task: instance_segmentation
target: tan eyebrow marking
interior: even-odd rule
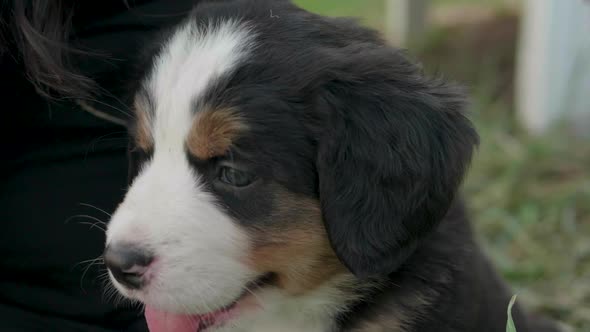
[[[187,139],[187,146],[190,153],[200,159],[206,160],[218,156],[224,155],[228,150],[239,134],[245,130],[246,126],[243,120],[233,111],[229,109],[215,109],[211,110],[205,110],[197,113],[194,120]]]

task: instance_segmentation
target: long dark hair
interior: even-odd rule
[[[4,55],[8,54],[15,58],[25,71],[28,77],[39,93],[47,97],[65,96],[75,98],[85,98],[93,94],[97,85],[92,79],[81,74],[72,64],[71,58],[73,54],[86,53],[70,42],[74,2],[59,0],[10,0],[0,2],[0,31],[1,35],[0,54]]]

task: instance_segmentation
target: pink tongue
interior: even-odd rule
[[[145,311],[145,315],[150,332],[196,332],[201,331],[202,319],[201,315],[185,315],[175,314],[159,311],[146,306]]]

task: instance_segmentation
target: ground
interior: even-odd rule
[[[518,295],[518,300],[554,318],[571,325],[577,331],[590,331],[590,141],[572,137],[567,127],[557,126],[546,134],[534,137],[526,133],[519,125],[514,111],[513,98],[515,55],[518,33],[519,12],[501,5],[509,1],[434,0],[434,21],[425,37],[409,45],[409,51],[423,63],[427,72],[436,72],[469,87],[472,105],[470,111],[483,140],[463,188],[480,242]],[[338,16],[361,16],[363,24],[379,29],[383,27],[383,0],[343,0],[335,1],[295,0],[301,5],[319,13]],[[470,10],[469,14],[460,15],[462,10]],[[474,5],[485,2],[486,7]],[[475,17],[479,19],[461,20]]]

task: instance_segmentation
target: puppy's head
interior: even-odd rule
[[[341,275],[354,275],[360,278],[390,274],[397,269],[444,216],[456,192],[477,141],[476,133],[462,113],[463,97],[453,86],[424,77],[418,68],[397,51],[384,45],[375,35],[346,21],[322,19],[281,2],[261,1],[260,6],[247,6],[238,1],[229,5],[224,3],[200,6],[190,18],[167,37],[153,57],[153,65],[135,94],[131,168],[132,180],[127,196],[112,218],[107,234],[106,257],[115,286],[124,294],[158,308],[172,312],[203,313],[226,307],[242,297],[246,288],[261,289],[260,300],[272,289],[272,299],[293,297],[309,293]]]

